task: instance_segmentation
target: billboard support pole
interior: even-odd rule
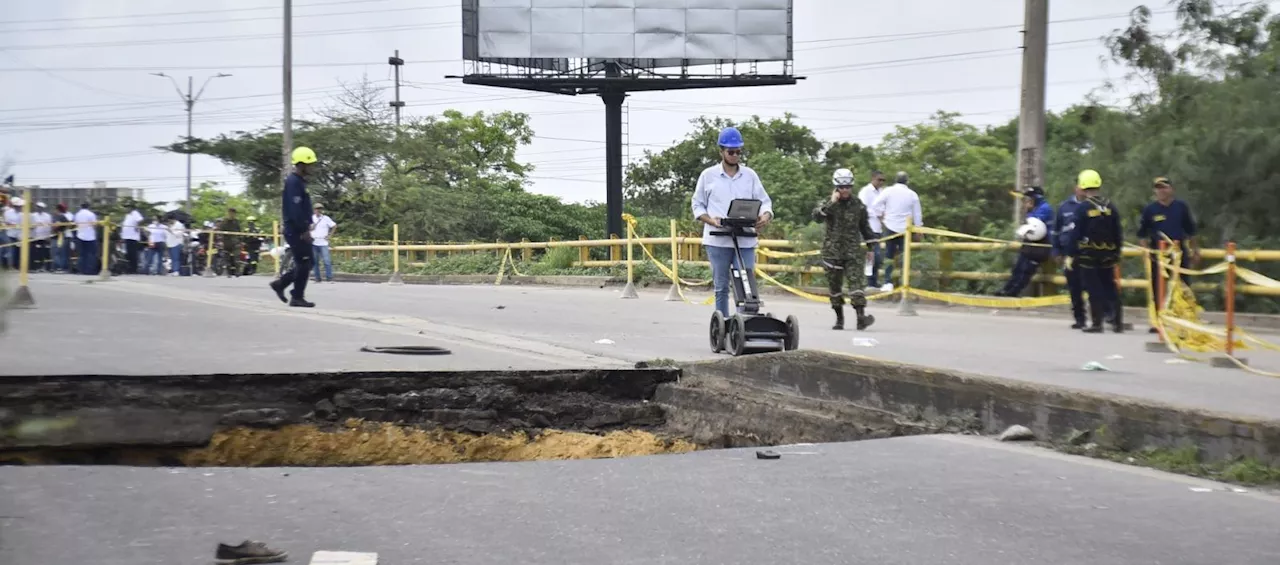
[[[607,235],[622,237],[623,190],[622,133],[622,107],[626,96],[625,92],[611,88],[603,90],[600,95],[605,104],[606,146],[606,185]],[[605,64],[606,78],[616,78],[622,76],[617,62],[610,62]]]

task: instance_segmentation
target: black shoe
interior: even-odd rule
[[[1077,321],[1070,327],[1073,329],[1078,329],[1076,330],[1084,329],[1086,326],[1084,322],[1082,321]]]
[[[1118,333],[1116,334],[1124,333],[1124,329],[1123,324],[1119,323],[1117,323],[1112,325],[1113,333]]]
[[[1104,328],[1100,325],[1094,325],[1083,329],[1083,333],[1089,333],[1093,334],[1098,333],[1104,333]]]
[[[304,299],[294,298],[289,301],[289,306],[294,307],[298,307],[311,308],[315,306],[315,304]]]
[[[857,321],[857,330],[864,330],[874,324],[875,320],[874,315],[859,315]]]
[[[835,311],[836,317],[836,321],[832,328],[834,330],[844,330],[844,320],[843,307],[834,306],[831,308]]]
[[[284,291],[284,287],[279,280],[274,280],[269,285],[278,297],[282,303],[288,304],[289,300],[286,296]]]
[[[1150,327],[1148,331],[1148,333],[1153,334],[1159,333],[1159,332],[1158,328],[1154,327]]]
[[[287,552],[271,549],[261,542],[249,541],[247,540],[236,546],[230,546],[219,543],[215,555],[215,562],[219,565],[242,565],[272,563],[283,562],[287,560]]]

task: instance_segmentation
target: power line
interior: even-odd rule
[[[280,15],[239,18],[193,20],[173,22],[160,22],[116,24],[97,26],[39,28],[7,30],[0,30],[7,34],[17,33],[42,32],[91,31],[95,30],[145,27],[149,28],[188,25],[200,25],[234,23],[254,21],[279,21]],[[294,14],[294,18],[346,16],[398,12],[416,11],[449,8],[457,9],[456,3],[451,5],[418,6],[373,10],[366,10],[325,13],[308,13]],[[7,25],[0,22],[0,26]]]
[[[24,20],[9,20],[4,24],[20,24],[91,20],[116,19],[127,19],[151,17],[179,16],[204,14],[280,10],[280,5],[275,5],[258,7],[187,11],[142,13],[111,16],[97,16]],[[319,2],[294,5],[299,8],[339,5],[362,4],[390,1],[388,0],[339,0],[328,2]]]
[[[231,41],[278,40],[280,36],[275,32],[265,34],[246,34],[219,36],[172,38],[130,41],[97,42],[0,46],[0,51],[36,50],[59,49],[124,47],[158,45],[166,45]],[[423,25],[401,25],[366,28],[350,28],[293,33],[294,37],[313,37],[373,33],[382,33],[394,31],[412,31],[461,26],[461,22],[440,22]]]

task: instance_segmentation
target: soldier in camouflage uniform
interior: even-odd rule
[[[240,276],[242,267],[239,262],[240,254],[240,236],[235,234],[221,234],[221,251],[226,259],[227,277]],[[219,223],[217,230],[227,232],[241,232],[241,227],[234,208],[229,208],[225,217]]]
[[[824,224],[826,229],[821,253],[826,271],[831,305],[836,314],[836,322],[832,329],[840,330],[844,328],[844,318],[843,305],[846,297],[842,291],[843,283],[847,280],[850,290],[849,300],[857,314],[857,330],[863,330],[874,323],[874,317],[865,313],[865,266],[867,249],[874,245],[871,241],[875,239],[870,227],[867,210],[864,204],[852,194],[853,174],[847,169],[839,169],[833,175],[834,188],[830,198],[819,204],[813,211],[814,219]]]

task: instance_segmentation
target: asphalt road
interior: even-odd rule
[[[19,564],[208,564],[216,543],[257,539],[290,552],[292,563],[306,563],[314,550],[377,551],[382,565],[437,564],[806,564],[1090,565],[1273,564],[1280,553],[1280,498],[1190,478],[961,436],[925,436],[850,443],[780,447],[781,460],[756,460],[753,450],[728,450],[622,459],[364,468],[257,469],[88,467],[0,468],[0,562]]]
[[[713,358],[705,331],[711,307],[663,300],[665,291],[642,291],[639,300],[621,300],[619,289],[559,288],[502,285],[446,286],[345,283],[310,285],[308,296],[319,305],[313,310],[289,309],[276,300],[263,277],[227,279],[124,277],[105,283],[86,284],[81,277],[49,276],[32,279],[38,309],[10,312],[10,331],[0,341],[0,374],[167,373],[365,369],[478,369],[619,366],[660,358],[691,360]],[[1170,355],[1144,352],[1144,343],[1152,339],[1143,326],[1126,334],[1087,335],[1067,328],[1070,320],[961,312],[919,308],[919,317],[898,317],[895,304],[873,304],[877,323],[866,332],[830,330],[831,310],[825,305],[797,299],[768,297],[767,308],[780,316],[796,313],[802,325],[800,346],[1137,397],[1245,415],[1280,418],[1280,380],[1196,363],[1169,364]],[[357,352],[364,345],[428,344],[449,347],[456,354],[442,357],[398,357]],[[1280,371],[1280,355],[1250,350],[1253,366]],[[1088,361],[1099,361],[1111,371],[1082,371]],[[855,346],[855,338],[873,338],[875,346]]]

